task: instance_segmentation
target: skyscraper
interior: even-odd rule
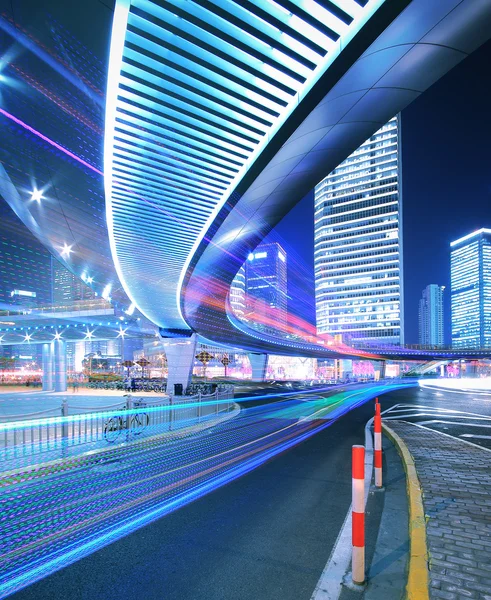
[[[245,314],[246,308],[245,293],[246,295],[245,268],[246,267],[242,266],[232,282],[230,290],[230,304],[234,314],[240,319],[243,319]]]
[[[287,255],[283,248],[277,242],[258,246],[253,253],[249,254],[248,259],[245,264],[246,306],[246,317],[256,329],[273,333],[284,330],[287,322]]]
[[[64,306],[71,307],[75,304],[89,301],[98,300],[102,304],[109,306],[108,302],[101,298],[98,299],[97,295],[82,279],[71,272],[62,264],[54,258],[52,259],[53,285],[53,304],[58,307]]]
[[[491,229],[482,228],[451,243],[451,303],[452,325],[452,347],[457,348],[491,348]]]
[[[439,286],[436,284],[430,284],[422,291],[422,297],[419,302],[419,342],[421,346],[444,347],[444,319],[443,298],[444,286]]]
[[[360,343],[383,342],[398,344],[404,341],[403,325],[402,232],[402,201],[400,183],[400,116],[396,116],[380,129],[315,187],[315,271],[317,334],[342,334],[343,341]]]

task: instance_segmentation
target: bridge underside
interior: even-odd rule
[[[292,207],[325,176],[371,135],[471,52],[488,39],[491,29],[491,4],[481,1],[428,3],[424,0],[414,0],[406,8],[342,75],[326,83],[321,98],[304,119],[295,121],[295,130],[277,147],[274,139],[257,161],[255,172],[245,177],[238,192],[232,194],[195,254],[185,277],[181,295],[182,313],[189,326],[204,337],[242,347],[254,352],[334,357],[335,353],[315,345],[276,340],[249,329],[231,316],[228,304],[228,292],[233,278],[247,256]],[[450,352],[383,349],[373,351],[379,356],[397,359],[477,358],[473,351]],[[344,356],[365,353],[338,348]]]
[[[302,8],[311,4],[298,0],[287,2],[292,11],[277,6],[283,3],[189,1],[184,12],[181,1],[117,0],[114,20],[111,65],[104,64],[106,48],[89,41],[105,37],[88,35],[75,10],[69,26],[89,46],[85,54],[99,58],[95,76],[87,67],[84,82],[55,60],[58,35],[49,22],[36,24],[36,11],[22,10],[22,18],[32,17],[33,23],[21,22],[15,31],[3,29],[0,38],[6,48],[15,42],[32,49],[34,25],[42,29],[47,53],[39,45],[11,63],[31,81],[53,80],[62,101],[55,104],[46,88],[31,84],[28,98],[24,86],[2,86],[2,102],[7,112],[0,114],[5,139],[1,149],[4,167],[0,193],[34,234],[101,295],[109,295],[126,309],[135,304],[161,329],[199,334],[204,339],[254,352],[324,357],[363,355],[421,359],[422,353],[390,350],[379,353],[367,353],[271,337],[252,331],[229,315],[227,300],[231,281],[248,255],[301,198],[373,133],[491,36],[491,7],[489,0],[373,0],[365,4],[351,0],[324,4],[345,6],[331,14],[324,9],[314,16]],[[106,230],[100,149],[105,72],[109,73],[105,136]],[[109,28],[109,18],[99,1],[88,0],[99,33]],[[27,198],[35,183],[45,197],[40,204]],[[75,102],[86,111],[62,111]],[[422,356],[438,359],[444,355],[431,351]],[[18,0],[30,8],[38,3]],[[237,26],[250,19],[249,27]],[[462,352],[457,357],[474,357]]]

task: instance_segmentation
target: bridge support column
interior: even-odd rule
[[[372,361],[372,362],[374,369],[374,380],[377,381],[381,379],[384,379],[386,375],[386,361]]]
[[[185,393],[186,389],[190,383],[195,356],[197,339],[195,333],[189,337],[183,338],[167,338],[164,342],[164,350],[166,355],[168,368],[167,391],[168,394],[175,394],[174,384],[182,385],[182,393]]]
[[[60,339],[53,342],[54,346],[54,386],[55,392],[65,392],[67,388],[66,347],[66,342]]]
[[[42,387],[43,391],[49,391],[53,390],[53,343],[44,343],[42,346]]]
[[[268,356],[267,354],[261,354],[249,353],[248,357],[250,361],[252,369],[252,380],[264,381],[266,377],[266,373]]]

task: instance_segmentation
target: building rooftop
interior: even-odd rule
[[[450,243],[451,248],[452,247],[470,239],[483,233],[491,235],[491,229],[483,228],[480,229],[469,234]]]

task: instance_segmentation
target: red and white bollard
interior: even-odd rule
[[[365,446],[355,445],[352,448],[352,579],[354,584],[363,584],[365,580],[365,512],[364,491],[365,475],[364,477],[365,463]]]
[[[381,414],[381,405],[377,402],[375,406],[374,429],[374,456],[375,478],[375,488],[382,488],[382,437]]]

